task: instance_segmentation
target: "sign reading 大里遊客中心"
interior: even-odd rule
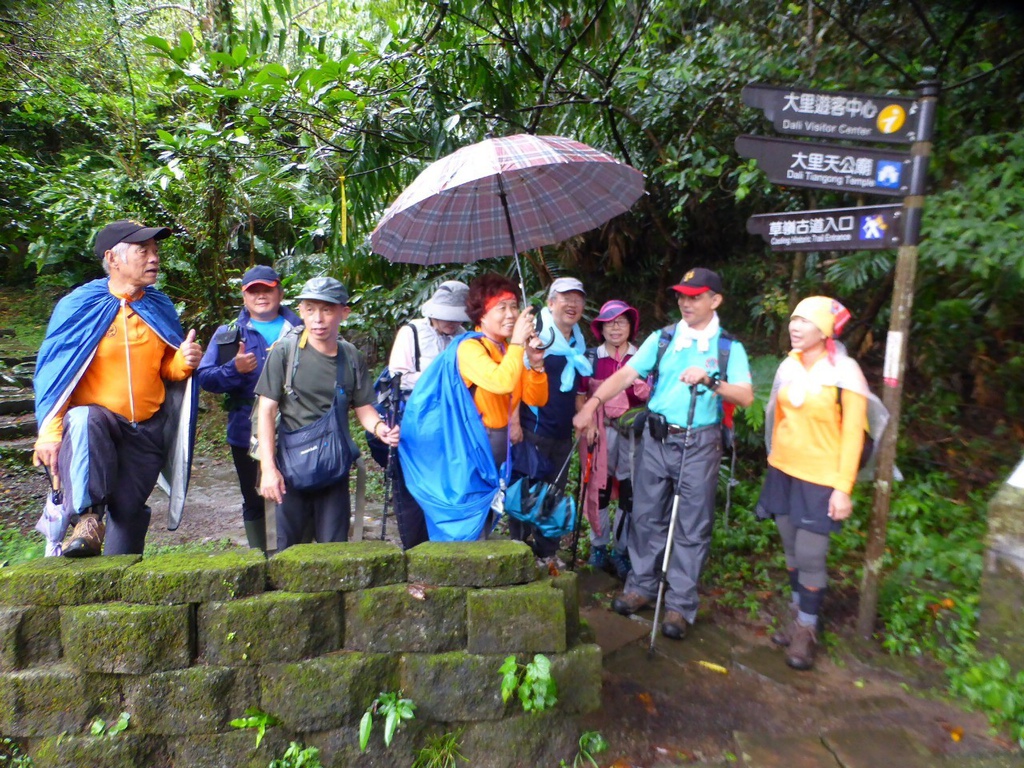
[[[744,104],[762,110],[767,118],[771,120],[775,129],[782,133],[814,137],[892,143],[913,143],[917,138],[919,108],[915,99],[906,97],[870,95],[844,91],[821,91],[789,86],[773,86],[754,82],[744,87],[741,94]]]

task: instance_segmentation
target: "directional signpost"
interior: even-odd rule
[[[917,120],[919,106],[916,100],[906,97],[874,96],[842,91],[824,91],[787,87],[780,87],[756,83],[745,86],[740,96],[747,106],[761,109],[779,133],[825,138],[908,144],[917,140]]]
[[[774,251],[865,250],[885,249],[899,246],[902,241],[902,204],[757,215],[750,218],[747,223],[748,233],[761,235]]]
[[[910,155],[902,152],[850,147],[785,139],[741,135],[735,141],[736,152],[741,156],[755,159],[773,183],[783,185],[903,197],[909,192]]]
[[[764,238],[774,251],[846,250],[877,249],[898,246],[890,322],[883,369],[883,402],[890,414],[889,426],[879,440],[874,502],[868,530],[857,629],[864,637],[870,637],[874,627],[886,534],[907,352],[927,169],[940,84],[932,81],[920,83],[917,99],[750,84],[741,92],[745,105],[761,109],[779,132],[816,138],[912,144],[910,154],[849,146],[743,135],[736,139],[737,154],[755,159],[775,184],[904,198],[902,204],[752,216],[747,230]]]

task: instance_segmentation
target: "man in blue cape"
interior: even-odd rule
[[[44,465],[63,494],[64,513],[79,518],[64,556],[77,557],[100,555],[106,531],[106,554],[142,553],[151,516],[146,501],[159,478],[170,496],[168,527],[174,531],[180,522],[192,459],[197,399],[191,377],[203,354],[192,330],[186,338],[170,299],[153,287],[159,274],[158,241],[172,234],[167,227],[147,227],[137,221],[121,220],[105,226],[96,237],[95,251],[108,275],[81,286],[57,303],[39,354],[34,382],[36,417],[39,427],[33,462]]]

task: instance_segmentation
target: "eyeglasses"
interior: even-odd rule
[[[626,328],[630,327],[630,322],[627,318],[623,317],[618,317],[616,318],[605,322],[604,327],[608,327],[617,328],[626,327]]]

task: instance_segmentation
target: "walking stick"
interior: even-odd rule
[[[385,540],[388,511],[389,506],[393,503],[396,453],[396,447],[388,445],[387,464],[385,471],[384,496],[381,527],[381,541]],[[399,420],[399,408],[401,404],[401,372],[392,375],[389,386],[389,405],[386,422],[389,429],[394,427]]]
[[[581,529],[581,521],[583,514],[587,488],[589,484],[593,461],[594,451],[594,446],[588,446],[587,457],[585,464],[581,469],[581,476],[579,494],[579,502],[577,506],[576,517],[573,535],[571,555],[571,560],[569,566],[570,570],[575,571],[578,553],[578,546]]]
[[[690,401],[686,429],[681,453],[679,470],[677,479],[674,489],[674,494],[662,566],[662,570],[655,608],[655,613],[648,653],[649,657],[653,656],[655,649],[655,640],[658,629],[659,620],[666,584],[675,527],[677,520],[680,497],[680,486],[682,481],[687,451],[690,441],[695,410],[697,393],[697,384],[691,384],[690,389]]]

